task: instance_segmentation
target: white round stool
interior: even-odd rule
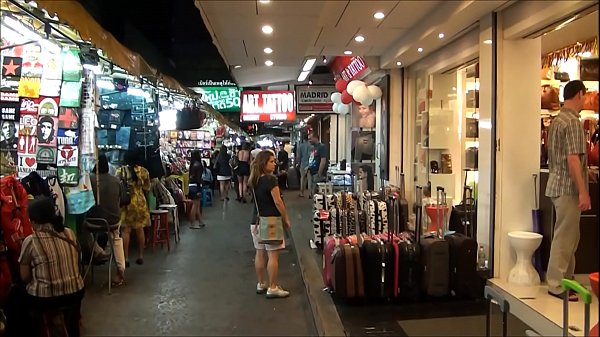
[[[543,236],[537,233],[522,231],[509,232],[508,235],[510,244],[516,252],[517,260],[515,266],[510,271],[508,279],[508,282],[512,284],[526,286],[533,286],[541,284],[540,277],[533,265],[532,258],[534,253],[541,243]]]
[[[174,204],[162,204],[158,206],[159,209],[163,209],[168,211],[172,213],[174,225],[175,235],[175,241],[177,244],[180,240],[179,228],[180,228],[179,224],[178,211],[178,206]]]

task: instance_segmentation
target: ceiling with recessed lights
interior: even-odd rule
[[[196,5],[221,55],[230,68],[233,76],[239,86],[259,86],[271,84],[296,83],[305,61],[311,57],[317,58],[319,66],[324,55],[329,60],[338,55],[356,55],[374,57],[380,64],[371,66],[387,69],[408,66],[432,53],[476,26],[480,18],[493,11],[511,5],[514,1],[338,1],[289,1],[283,0],[259,1],[223,1],[195,0]],[[304,81],[311,80],[309,75]]]

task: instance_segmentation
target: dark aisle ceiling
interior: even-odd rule
[[[205,27],[200,14],[194,4],[193,0],[86,0],[78,0],[95,19],[101,25],[123,44],[129,48],[141,54],[148,63],[156,68],[161,72],[172,76],[187,86],[196,86],[199,80],[233,80],[227,67],[213,43],[210,35]]]

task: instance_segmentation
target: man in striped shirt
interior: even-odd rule
[[[580,236],[579,224],[581,212],[591,209],[591,203],[588,188],[588,172],[585,140],[583,128],[579,119],[579,113],[582,109],[585,99],[586,88],[582,81],[576,80],[568,83],[564,89],[564,104],[557,117],[553,120],[549,130],[548,143],[549,169],[550,173],[545,194],[552,199],[556,212],[556,219],[547,273],[548,293],[555,296],[559,296],[563,293],[560,284],[561,278],[573,278],[575,266],[575,256]],[[569,294],[569,300],[576,301],[577,297],[573,294]]]

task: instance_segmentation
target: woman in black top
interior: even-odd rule
[[[281,216],[284,226],[288,229],[292,226],[288,216],[287,211],[282,199],[276,176],[273,174],[276,168],[276,163],[274,154],[270,151],[265,150],[260,152],[253,161],[249,181],[249,185],[253,190],[257,208],[254,209],[251,227],[254,246],[256,250],[255,261],[255,268],[258,281],[256,290],[258,294],[262,294],[266,293],[267,298],[281,298],[289,296],[289,292],[281,288],[278,284],[278,264],[279,250],[285,248],[285,240],[279,245],[260,244],[258,233],[258,215],[267,217],[270,216]],[[267,256],[268,254],[268,262],[267,267],[269,279],[268,286],[264,281],[264,269]]]
[[[192,204],[190,216],[190,221],[191,223],[190,228],[195,229],[203,228],[205,225],[201,218],[201,205],[200,201],[201,197],[201,191],[202,177],[204,170],[204,166],[201,159],[200,150],[194,150],[191,154],[189,173],[188,198],[192,200]],[[195,224],[196,219],[198,223]]]
[[[241,148],[237,155],[239,160],[238,175],[238,184],[239,196],[238,201],[245,203],[247,202],[245,197],[247,192],[247,188],[250,171],[250,147],[248,143],[244,143]]]
[[[220,189],[220,195],[222,201],[227,200],[228,202],[229,198],[228,195],[230,187],[232,174],[232,169],[229,164],[231,157],[228,153],[226,145],[222,145],[218,156],[215,164],[215,168],[217,173],[217,180],[219,181]]]

